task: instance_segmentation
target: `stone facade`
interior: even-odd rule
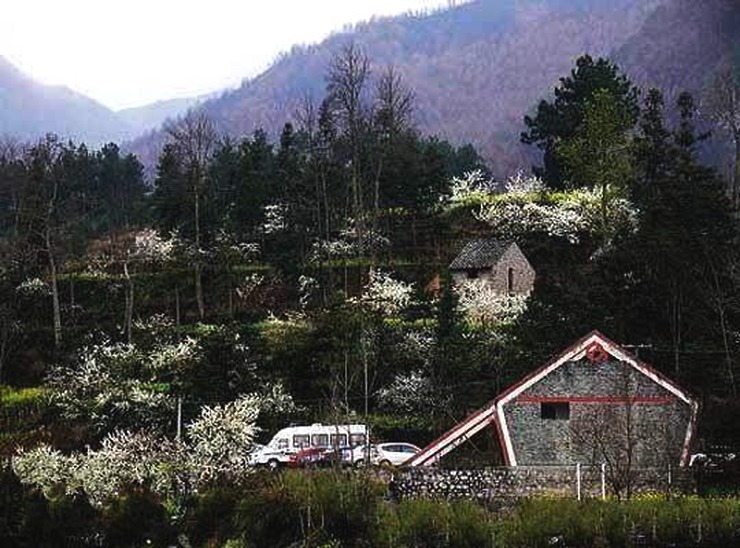
[[[552,360],[501,393],[487,405],[450,429],[423,449],[408,463],[412,466],[430,466],[483,429],[496,427],[505,464],[509,466],[596,465],[607,463],[615,485],[620,477],[628,478],[633,468],[646,467],[668,468],[688,465],[698,406],[697,402],[674,383],[599,333],[594,331],[581,339]]]
[[[469,280],[479,279],[485,281],[488,286],[501,295],[528,295],[533,289],[535,278],[535,271],[517,244],[513,242],[501,243],[495,253],[490,253],[485,257],[475,257],[468,261],[463,255],[468,247],[464,249],[460,256],[453,262],[450,268],[454,284],[459,285]]]
[[[503,406],[517,463],[523,465],[543,465],[600,462],[607,452],[626,456],[629,449],[633,466],[666,466],[670,463],[677,464],[680,460],[692,409],[661,386],[627,364],[614,359],[595,364],[585,358],[577,361],[567,362]]]

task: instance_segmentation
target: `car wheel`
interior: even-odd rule
[[[270,459],[267,463],[267,465],[268,469],[273,470],[277,470],[280,466],[280,462],[276,459]]]
[[[379,461],[379,466],[383,468],[388,468],[392,467],[392,463],[388,460],[386,459]]]
[[[360,468],[364,467],[365,464],[363,459],[357,459],[359,460],[355,461],[355,467]]]

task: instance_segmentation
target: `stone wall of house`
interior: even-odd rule
[[[398,472],[393,479],[395,492],[400,498],[473,499],[492,501],[503,501],[545,495],[577,497],[578,491],[577,466],[521,466],[463,470],[448,470],[429,467],[412,468]],[[633,493],[650,492],[678,492],[689,493],[695,490],[693,475],[689,469],[648,468],[631,470],[630,477]],[[600,466],[581,466],[581,496],[585,498],[596,498],[602,496],[602,470]],[[604,485],[607,496],[612,494],[608,476],[604,475]]]
[[[504,411],[518,465],[560,465],[578,462],[593,463],[603,460],[603,455],[593,451],[595,446],[604,446],[615,455],[630,445],[633,460],[639,466],[675,466],[679,464],[691,412],[690,406],[629,365],[614,359],[597,364],[585,359],[564,364],[504,406]],[[543,418],[543,400],[568,402],[570,416],[566,419]],[[624,403],[626,398],[637,398],[638,402]]]

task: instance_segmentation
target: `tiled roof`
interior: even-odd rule
[[[511,240],[487,239],[477,239],[469,242],[463,249],[450,265],[450,270],[460,270],[476,268],[486,268],[494,266],[500,259],[504,253],[514,242]]]

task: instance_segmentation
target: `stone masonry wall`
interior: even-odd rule
[[[521,466],[466,470],[448,470],[426,467],[412,468],[398,472],[395,477],[395,487],[399,498],[472,499],[491,501],[503,501],[545,495],[577,497],[577,466],[527,467]],[[688,469],[664,469],[652,468],[635,470],[633,474],[633,493],[660,491],[694,492],[693,476]],[[581,493],[584,498],[599,498],[602,492],[601,467],[581,466]],[[607,480],[606,489],[610,493]]]
[[[569,465],[577,462],[595,464],[603,460],[603,455],[595,455],[593,449],[595,445],[606,446],[616,453],[629,442],[634,445],[633,456],[642,467],[678,465],[691,413],[690,406],[629,365],[614,359],[597,364],[585,359],[564,364],[504,406],[504,411],[518,465]],[[541,404],[550,401],[569,402],[569,419],[548,419],[541,416]],[[621,403],[627,398],[636,398],[634,403]]]

